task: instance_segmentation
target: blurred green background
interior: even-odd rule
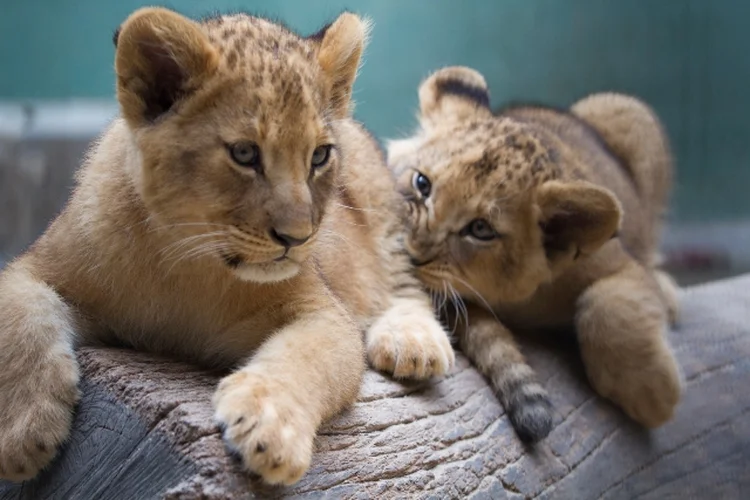
[[[384,0],[316,1],[310,0],[226,1],[174,0],[164,5],[194,17],[214,11],[243,10],[284,20],[291,27],[306,34],[314,31],[345,8],[370,17],[376,23],[356,90],[357,116],[382,139],[404,135],[413,128],[417,85],[432,70],[444,65],[459,64],[471,66],[482,72],[490,83],[494,105],[510,99],[536,100],[564,106],[592,91],[615,90],[632,93],[650,102],[665,121],[672,139],[679,169],[672,220],[693,221],[747,218],[750,214],[750,181],[748,115],[750,108],[750,59],[748,55],[750,0]],[[81,98],[112,98],[114,89],[112,32],[133,9],[149,3],[132,0],[2,0],[0,15],[0,101]]]

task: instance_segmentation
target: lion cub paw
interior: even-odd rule
[[[603,377],[593,381],[595,386],[603,396],[608,397],[620,406],[635,421],[648,428],[655,428],[664,424],[672,418],[681,396],[682,388],[682,382],[676,362],[671,353],[667,353],[649,362],[641,362],[619,367],[611,366]]]
[[[425,379],[434,376],[440,376],[448,373],[455,363],[455,355],[446,332],[429,310],[414,309],[407,306],[397,306],[390,309],[373,324],[367,333],[367,353],[369,361],[375,369],[390,373],[397,378]]]
[[[79,379],[77,365],[72,356],[65,354],[55,360],[51,358],[37,373],[19,374],[13,388],[3,387],[0,393],[0,479],[18,482],[33,478],[53,459],[59,447],[69,435],[73,417],[73,410],[80,396],[77,384]]]
[[[295,400],[290,396],[287,388],[264,377],[246,372],[240,371],[222,380],[214,397],[217,424],[223,429],[223,437],[229,449],[241,458],[246,468],[259,475],[266,483],[290,485],[296,483],[308,469],[311,461],[316,425]]]

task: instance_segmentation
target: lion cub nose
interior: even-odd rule
[[[289,248],[301,245],[305,243],[309,239],[311,235],[309,235],[302,237],[297,237],[287,234],[279,233],[274,229],[270,229],[270,235],[273,240],[283,246]]]

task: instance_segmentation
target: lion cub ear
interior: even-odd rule
[[[217,69],[219,57],[198,24],[172,11],[162,8],[142,8],[130,15],[118,30],[115,40],[116,45],[115,68],[117,79],[117,94],[123,116],[133,126],[147,125],[171,109],[178,101],[197,89]]]
[[[543,184],[537,189],[536,200],[540,213],[539,224],[543,233],[545,250],[548,258],[552,264],[565,260],[573,260],[581,255],[591,255],[605,243],[616,235],[620,227],[622,212],[620,205],[614,194],[608,190],[584,181],[569,182],[551,181]]]
[[[491,116],[489,89],[483,76],[479,72],[467,67],[455,66],[440,69],[424,80],[419,89],[420,111],[420,122],[426,128],[435,127],[442,123],[453,123],[478,116]]]
[[[354,14],[346,12],[338,17],[332,24],[324,28],[309,39],[318,44],[318,61],[323,71],[330,93],[330,105],[335,117],[340,118],[347,116],[351,113],[350,105],[353,85],[358,71],[361,56],[369,34],[370,23]]]

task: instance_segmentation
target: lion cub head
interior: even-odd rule
[[[350,96],[366,34],[366,24],[354,15],[346,13],[317,34],[305,39],[266,20],[242,14],[212,18],[198,23],[163,8],[147,8],[136,11],[124,22],[115,37],[116,51],[117,98],[130,134],[130,157],[126,160],[138,192],[153,221],[192,247],[193,253],[221,260],[243,279],[259,282],[279,281],[295,275],[309,254],[334,189],[342,157],[334,122],[349,115]]]
[[[434,291],[448,293],[450,286],[465,297],[482,298],[493,305],[527,300],[543,283],[550,281],[580,256],[593,253],[616,233],[622,216],[619,203],[611,192],[579,179],[574,175],[576,158],[558,138],[534,126],[503,115],[493,115],[489,107],[489,93],[484,78],[474,70],[461,67],[451,67],[440,70],[424,81],[419,90],[420,106],[420,128],[412,138],[389,142],[389,163],[398,177],[398,188],[408,204],[408,227],[407,248],[422,280]]]

